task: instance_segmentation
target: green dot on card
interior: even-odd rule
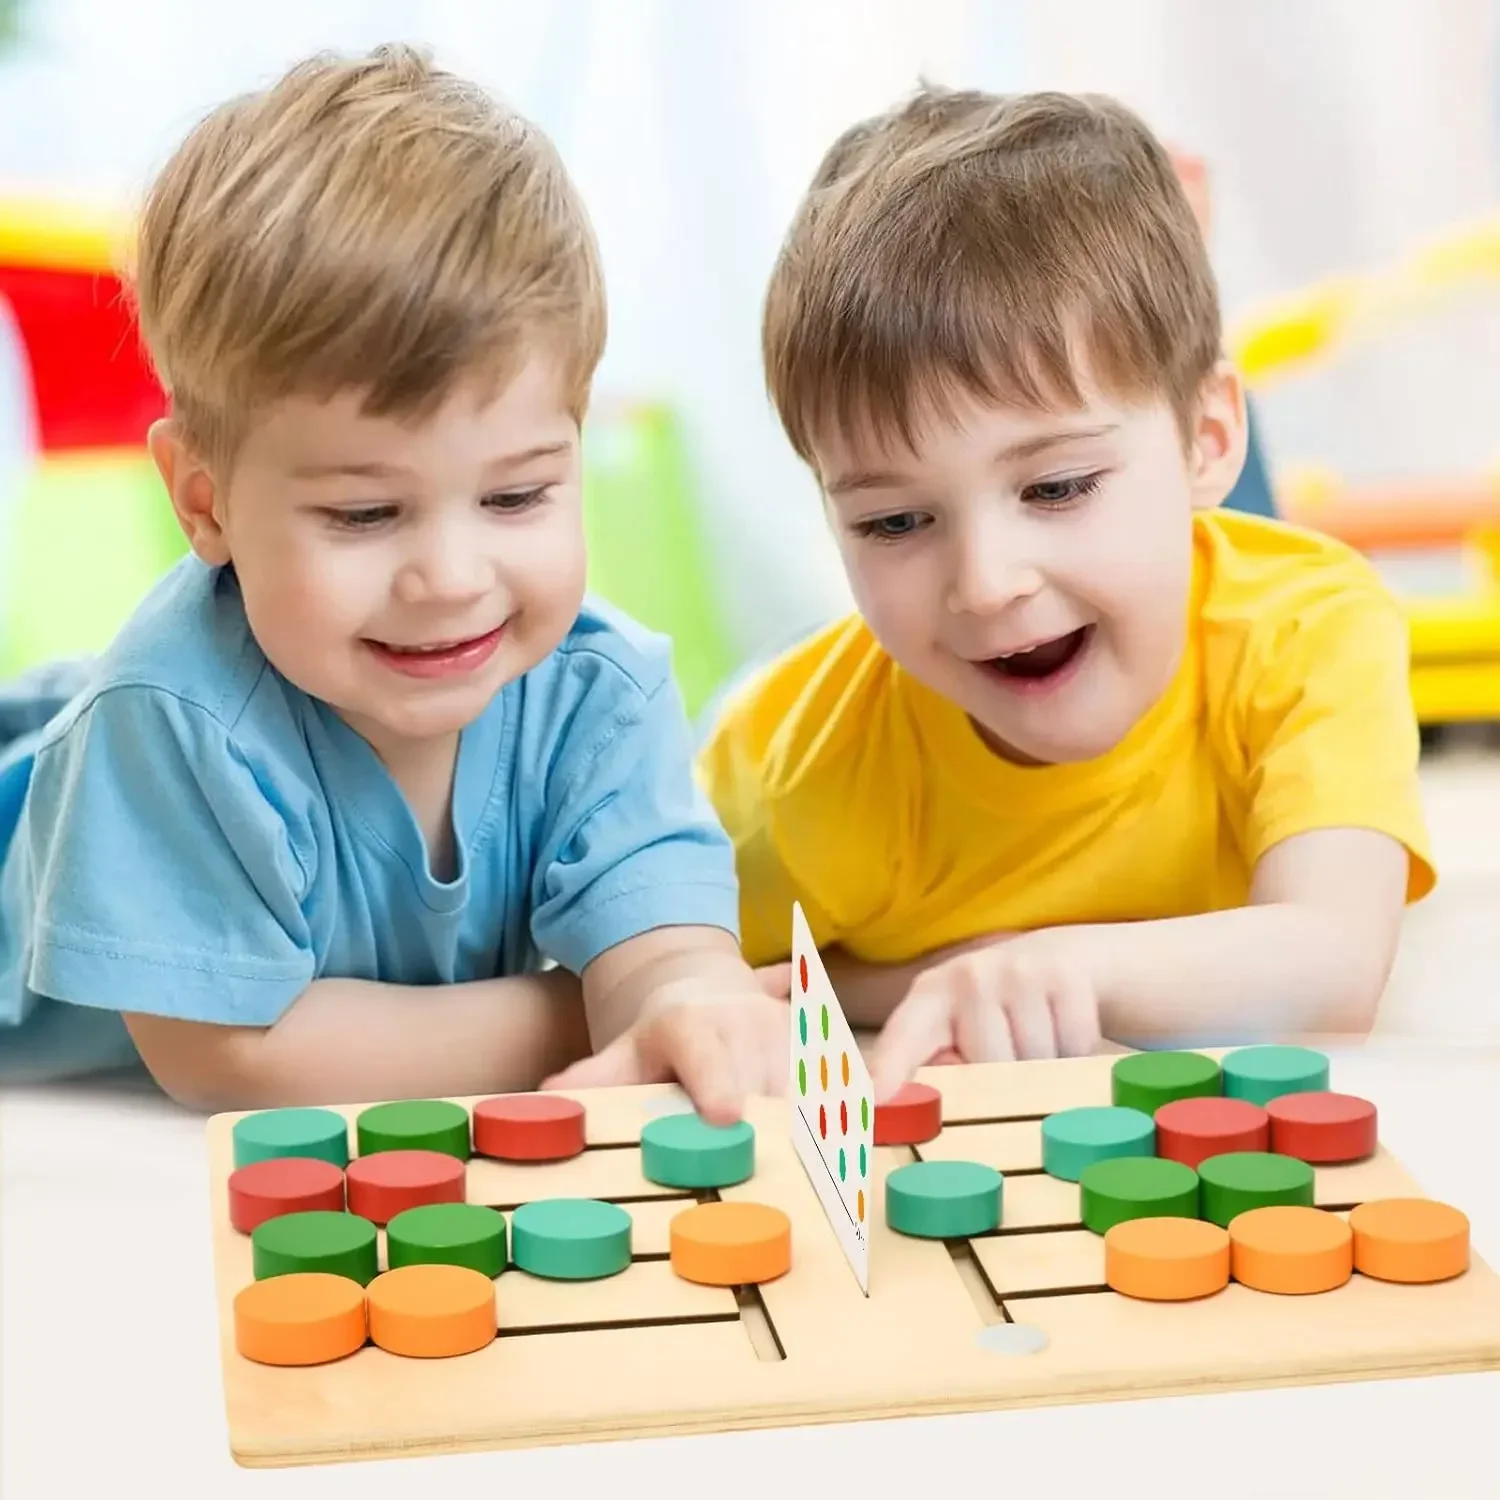
[[[822,1036],[825,1041],[829,1039],[830,1029],[829,1012],[826,1004],[821,1007],[821,1026]]]
[[[867,1164],[866,1149],[863,1143],[859,1149],[859,1171],[862,1178],[867,1175]]]
[[[801,1043],[806,1046],[807,1038],[807,1017],[805,1007],[799,1007],[799,1031]]]
[[[861,1124],[861,1130],[869,1129],[869,1103],[868,1098],[862,1096],[860,1104]]]
[[[799,1059],[798,1064],[798,1072],[799,1090],[804,1096],[807,1091],[807,1081],[805,1060]]]

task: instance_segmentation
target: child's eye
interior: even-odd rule
[[[1048,509],[1064,506],[1095,492],[1104,477],[1102,472],[1095,472],[1090,474],[1042,481],[1027,487],[1023,492],[1023,499]]]
[[[545,485],[526,490],[493,492],[485,497],[484,504],[488,507],[508,512],[526,509],[538,503],[545,498],[550,487]]]
[[[914,512],[904,512],[865,520],[854,523],[853,530],[860,537],[871,537],[883,541],[894,541],[914,533],[930,522],[930,518]]]
[[[368,529],[396,515],[397,507],[391,503],[351,508],[336,508],[325,511],[325,515],[336,528],[347,530],[357,530]]]

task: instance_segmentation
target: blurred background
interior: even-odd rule
[[[55,655],[98,649],[183,544],[140,445],[160,398],[141,365],[109,274],[110,246],[147,179],[197,116],[227,93],[263,84],[304,52],[408,39],[509,97],[553,135],[591,205],[612,295],[612,331],[586,444],[594,587],[673,636],[682,689],[696,712],[733,671],[848,604],[813,485],[787,448],[765,397],[757,360],[761,292],[788,218],[824,147],[853,118],[888,105],[921,79],[1001,90],[1047,87],[1112,92],[1134,105],[1177,151],[1204,199],[1232,348],[1251,380],[1259,461],[1238,501],[1341,533],[1374,553],[1409,603],[1414,687],[1431,748],[1455,736],[1481,748],[1430,781],[1441,856],[1487,875],[1473,909],[1486,933],[1500,933],[1500,768],[1491,727],[1500,715],[1500,0],[689,0],[270,0],[211,12],[197,0],[0,0],[0,676]],[[1495,952],[1476,998],[1500,1017]],[[1451,965],[1480,960],[1449,933],[1434,940]],[[1429,923],[1462,919],[1462,883]]]

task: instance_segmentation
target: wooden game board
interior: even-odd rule
[[[232,1114],[209,1121],[213,1231],[229,1440],[237,1461],[258,1467],[710,1431],[1500,1368],[1500,1280],[1476,1254],[1467,1273],[1445,1283],[1407,1287],[1356,1276],[1337,1291],[1304,1297],[1265,1295],[1236,1284],[1205,1300],[1168,1304],[1133,1301],[1104,1287],[1102,1239],[1080,1227],[1078,1186],[1041,1174],[1041,1117],[1072,1106],[1109,1103],[1112,1057],[932,1069],[920,1075],[944,1093],[944,1131],[924,1147],[876,1149],[870,1297],[863,1296],[790,1142],[786,1101],[752,1101],[758,1163],[752,1179],[720,1194],[782,1208],[793,1222],[792,1270],[777,1281],[739,1292],[684,1282],[668,1263],[668,1221],[694,1198],[644,1179],[637,1140],[642,1126],[677,1096],[666,1086],[586,1092],[588,1149],[566,1162],[521,1165],[476,1158],[467,1165],[468,1200],[503,1209],[546,1195],[611,1198],[634,1216],[634,1261],[621,1275],[586,1283],[546,1281],[509,1267],[495,1281],[500,1336],[478,1354],[431,1360],[399,1358],[370,1346],[337,1363],[293,1369],[254,1364],[235,1350],[232,1299],[252,1279],[250,1242],[228,1220]],[[904,1237],[885,1227],[880,1178],[914,1156],[977,1159],[1005,1173],[1000,1232],[958,1244]],[[1363,1162],[1316,1171],[1317,1205],[1344,1210],[1368,1199],[1421,1194],[1399,1163],[1382,1148]],[[1047,1342],[1037,1353],[995,1353],[984,1331],[1004,1322],[1040,1328]]]

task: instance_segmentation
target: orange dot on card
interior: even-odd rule
[[[353,1279],[322,1272],[297,1272],[252,1282],[235,1295],[233,1306],[236,1348],[244,1358],[264,1365],[303,1366],[332,1362],[350,1355],[363,1346],[367,1338],[366,1290]]]
[[[841,1072],[843,1085],[847,1087],[850,1080],[850,1066],[848,1054],[845,1052],[841,1054]]]
[[[826,1055],[820,1057],[820,1083],[823,1090],[826,1091],[828,1087],[828,1067]]]
[[[1104,1236],[1107,1285],[1123,1295],[1148,1301],[1184,1301],[1212,1295],[1228,1285],[1230,1266],[1230,1237],[1222,1227],[1208,1221],[1166,1216],[1129,1219],[1113,1225]]]
[[[1444,1281],[1468,1270],[1471,1232],[1468,1219],[1460,1210],[1438,1201],[1416,1198],[1399,1198],[1364,1202],[1350,1213],[1349,1224],[1353,1237],[1354,1268],[1361,1274],[1384,1281],[1414,1283]]]
[[[857,1212],[859,1221],[863,1223],[865,1215],[865,1196],[863,1190],[859,1189],[857,1196]]]
[[[1232,1273],[1236,1282],[1262,1292],[1303,1296],[1333,1290],[1348,1281],[1353,1269],[1353,1238],[1348,1224],[1336,1214],[1306,1205],[1280,1204],[1243,1211],[1230,1221],[1229,1233],[1232,1244]]]
[[[490,1343],[498,1332],[494,1281],[480,1271],[462,1265],[432,1262],[408,1264],[381,1274],[370,1283],[367,1294],[371,1342],[391,1353],[411,1357],[439,1358],[456,1356],[476,1351]]]

